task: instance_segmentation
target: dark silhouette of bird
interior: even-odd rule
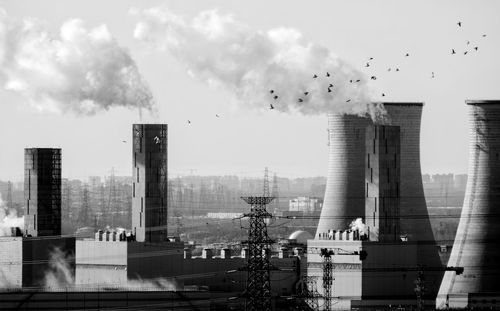
[[[365,67],[369,67],[371,65],[368,63],[366,63]]]
[[[346,102],[350,102],[351,100],[352,99],[348,99],[347,101],[346,99]]]
[[[328,71],[326,74],[327,77],[330,77],[330,75]]]
[[[218,118],[220,117],[218,114],[214,115]]]
[[[351,79],[350,82],[351,83],[354,81]]]
[[[462,24],[460,20],[457,24],[460,28]]]
[[[484,34],[483,33],[482,37],[486,37],[488,35]]]
[[[270,108],[271,110],[275,108],[274,107],[271,103],[270,105]]]
[[[474,47],[475,50],[478,51],[478,47],[476,47],[478,46]]]
[[[456,54],[455,50],[453,49],[452,48],[452,53],[450,54]]]
[[[396,68],[396,71],[399,71],[399,68]]]
[[[382,97],[385,97],[385,93],[382,93]]]
[[[309,93],[310,92],[304,92],[304,94],[306,97]]]
[[[276,100],[278,99],[278,95],[274,95],[276,96],[272,97]]]
[[[391,67],[390,69],[389,67],[387,71],[391,71]]]
[[[315,73],[313,77],[313,78],[317,78],[318,77]]]
[[[409,55],[409,53],[406,53],[405,56],[408,57]]]
[[[270,93],[273,94],[274,92],[274,90],[270,90]]]
[[[334,85],[330,83],[329,86],[329,88],[333,87]]]
[[[328,93],[331,93],[332,92],[330,88],[328,88]]]
[[[369,60],[373,60],[375,58],[371,57],[370,56]]]
[[[191,121],[189,120],[187,120],[188,124],[191,124]]]
[[[300,98],[299,97],[298,102],[303,102],[303,100],[304,99]]]
[[[465,50],[464,55],[467,55],[468,51],[466,51]]]
[[[378,78],[375,76],[371,76],[371,80],[375,80]]]
[[[127,141],[123,140],[122,141],[123,143],[127,143]]]
[[[436,77],[435,76],[434,72],[432,72],[432,78]]]
[[[470,43],[469,39],[466,43],[468,46]]]
[[[356,81],[357,83],[361,81],[362,80],[358,79]]]
[[[160,144],[161,142],[160,138],[157,136],[156,137],[155,135],[154,140],[156,144]]]

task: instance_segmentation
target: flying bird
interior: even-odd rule
[[[156,137],[155,135],[154,140],[156,144],[160,144],[160,142],[161,142],[159,137],[157,135]]]
[[[191,124],[191,121],[189,120],[187,120],[188,124]]]
[[[385,97],[385,93],[382,93],[382,97]]]
[[[304,99],[300,98],[299,97],[298,102],[303,102],[303,100]]]
[[[328,71],[326,74],[327,77],[330,77],[330,75]]]
[[[127,143],[127,141],[123,140],[122,141],[123,143]]]
[[[220,117],[218,114],[214,115],[218,118]]]
[[[469,39],[466,43],[468,46],[470,43]]]
[[[473,48],[477,51],[478,49],[477,45],[476,47]]]
[[[313,78],[317,78],[318,77],[315,73],[313,77]]]
[[[360,82],[362,80],[358,79],[357,78],[356,82]]]
[[[455,50],[453,49],[452,48],[452,53],[450,54],[456,54]]]
[[[482,37],[486,37],[488,35],[484,34],[483,33]]]
[[[274,90],[270,90],[270,93],[273,94],[274,92]]]
[[[330,88],[328,88],[328,93],[332,92]]]
[[[375,76],[371,76],[371,80],[375,80],[378,78]]]
[[[371,65],[368,63],[366,63],[365,67],[369,67]]]
[[[304,92],[304,94],[306,97],[309,93],[310,92]]]
[[[434,72],[432,72],[432,78],[436,77],[435,76]]]
[[[373,60],[375,58],[371,57],[370,56],[369,60]]]
[[[460,20],[457,24],[460,28],[462,24]]]
[[[346,99],[346,102],[350,102],[351,100],[352,99],[348,99],[347,101]]]
[[[466,51],[465,50],[464,55],[467,55],[468,51]]]
[[[278,96],[276,95],[273,97],[276,101],[278,98]]]
[[[391,67],[390,69],[389,67],[387,71],[391,71]]]
[[[399,71],[399,68],[396,68],[396,71]]]
[[[409,53],[406,53],[405,56],[408,57],[409,55]]]
[[[270,105],[270,109],[273,110],[274,108],[274,107],[271,103]]]
[[[351,83],[354,81],[351,79],[350,82]]]
[[[333,87],[334,85],[330,83],[329,86],[329,88]]]

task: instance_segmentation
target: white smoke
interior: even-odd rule
[[[5,204],[0,193],[0,236],[10,236],[12,227],[18,227],[22,229],[24,226],[24,216],[20,217],[17,216],[17,211],[14,209],[9,209]]]
[[[215,10],[202,12],[190,21],[176,15],[164,8],[155,7],[144,10],[130,9],[131,13],[141,19],[136,25],[134,35],[137,39],[150,44],[162,50],[167,50],[186,65],[190,74],[208,83],[222,86],[235,94],[244,103],[251,106],[266,108],[271,104],[279,111],[298,111],[305,114],[321,114],[331,112],[365,115],[370,115],[374,120],[385,112],[380,105],[371,104],[367,83],[368,79],[359,71],[335,55],[325,47],[306,41],[298,30],[287,28],[278,28],[265,31],[253,31],[247,26],[235,20],[229,15],[221,15]],[[332,92],[328,92],[329,84],[333,84]],[[319,78],[313,79],[315,73]],[[269,90],[275,90],[272,95]],[[276,94],[279,99],[273,99]],[[307,96],[303,92],[310,92]],[[299,102],[300,97],[304,102]]]
[[[49,267],[48,271],[46,271],[44,279],[44,288],[48,290],[68,289],[74,287],[74,270],[70,268],[70,262],[72,262],[74,257],[65,253],[58,248],[56,248],[50,253],[49,263]]]
[[[58,34],[50,32],[41,21],[29,18],[18,20],[8,17],[6,11],[0,8],[0,81],[5,89],[18,93],[29,100],[37,109],[61,112],[71,111],[77,114],[90,115],[117,106],[151,110],[155,108],[151,92],[138,70],[136,64],[127,50],[119,45],[104,25],[88,30],[82,21],[77,19],[69,20],[62,25]]]
[[[362,218],[358,218],[354,220],[353,220],[349,226],[351,230],[355,231],[358,230],[360,234],[360,235],[367,234],[368,234],[366,226],[363,222],[363,220]]]

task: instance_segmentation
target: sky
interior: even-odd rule
[[[69,109],[39,109],[41,104],[16,89],[19,84],[8,83],[9,77],[26,75],[12,66],[0,71],[0,180],[23,180],[23,150],[27,147],[62,147],[63,177],[80,178],[108,175],[113,167],[116,175],[131,175],[132,155],[130,141],[133,123],[167,123],[169,127],[169,175],[173,177],[186,174],[260,176],[265,166],[282,177],[326,176],[327,160],[327,116],[323,111],[303,114],[299,111],[284,112],[270,109],[266,102],[249,105],[229,86],[209,81],[190,67],[198,58],[220,52],[216,49],[208,50],[196,41],[187,42],[188,51],[161,48],[134,35],[137,23],[145,20],[144,11],[153,8],[171,13],[188,23],[203,12],[215,10],[219,16],[229,16],[250,33],[262,34],[274,29],[292,29],[306,42],[330,51],[350,69],[378,77],[365,83],[372,100],[424,102],[421,135],[421,166],[424,173],[463,173],[467,171],[469,132],[466,99],[499,99],[500,45],[500,2],[496,1],[279,1],[214,1],[184,1],[78,0],[10,1],[0,0],[0,6],[12,20],[34,19],[57,38],[67,20],[79,19],[86,30],[95,29],[104,24],[113,40],[109,42],[106,31],[95,31],[92,38],[118,46],[122,54],[109,54],[108,45],[97,45],[87,50],[101,60],[95,65],[113,70],[113,64],[124,62],[135,64],[133,76],[140,77],[156,103],[156,111],[152,113],[132,107],[112,107],[108,110],[88,115],[80,111],[89,107],[86,102],[77,104]],[[57,78],[40,80],[27,74],[26,81],[48,88],[60,82]],[[57,98],[62,106],[74,100],[72,92]],[[10,41],[0,42],[0,57],[9,47]],[[369,68],[365,67],[370,57],[374,58]],[[131,100],[125,96],[123,102]]]

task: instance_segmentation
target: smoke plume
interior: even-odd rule
[[[136,64],[127,50],[119,45],[104,25],[88,30],[80,19],[67,20],[60,28],[59,33],[53,33],[40,21],[28,18],[21,20],[16,20],[7,16],[6,12],[0,8],[0,81],[5,89],[21,94],[33,105],[41,110],[66,112],[70,111],[79,115],[89,115],[118,106],[150,110],[154,108],[153,98],[150,90],[139,72]]]
[[[202,12],[191,20],[176,15],[164,8],[156,7],[140,11],[132,8],[131,13],[139,18],[134,34],[137,39],[169,52],[186,65],[190,74],[201,80],[224,88],[235,94],[244,103],[250,106],[266,108],[271,104],[279,111],[298,111],[304,114],[321,114],[332,112],[362,115],[370,115],[374,120],[384,112],[382,107],[370,103],[366,77],[359,71],[335,55],[325,47],[306,41],[298,30],[287,28],[278,28],[265,31],[253,31],[248,26],[237,21],[232,16],[219,14],[216,10]],[[331,92],[327,91],[332,83]]]
[[[16,209],[9,209],[4,203],[0,193],[0,236],[10,236],[12,227],[18,227],[22,229],[24,226],[24,217],[18,217]]]
[[[351,230],[355,231],[358,230],[361,235],[366,234],[368,233],[366,229],[366,225],[363,222],[362,218],[358,218],[354,220],[353,220],[349,226]]]
[[[70,267],[70,263],[73,259],[73,256],[69,255],[62,251],[58,248],[56,248],[50,253],[49,264],[49,268],[47,272],[46,270],[44,281],[44,288],[48,290],[68,289],[74,287],[74,272]]]

